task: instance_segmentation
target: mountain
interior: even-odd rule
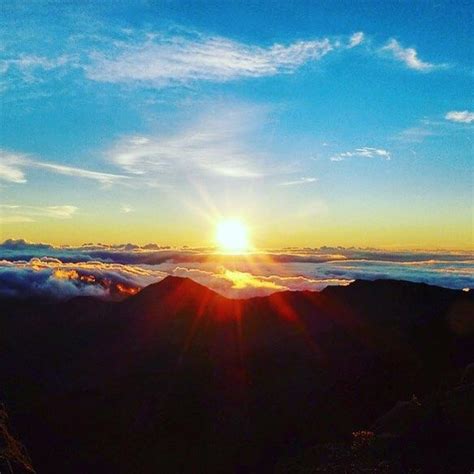
[[[367,429],[402,400],[410,400],[414,394],[423,400],[448,389],[474,359],[474,301],[472,293],[392,280],[357,281],[346,287],[329,287],[321,292],[285,292],[244,300],[230,300],[186,278],[168,277],[121,302],[106,302],[82,297],[59,303],[0,300],[0,396],[6,403],[16,430],[29,452],[38,473],[233,473],[274,472],[282,459],[293,457],[319,443],[348,442],[354,431]],[[466,451],[454,451],[446,458],[439,451],[430,461],[442,468],[467,463]],[[455,431],[463,439],[472,433],[468,415]]]
[[[9,425],[8,415],[3,405],[0,403],[0,472],[8,474],[30,474],[34,473],[28,454],[23,446],[12,434]]]

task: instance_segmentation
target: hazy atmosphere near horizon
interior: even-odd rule
[[[466,0],[2,0],[0,7],[0,474],[321,474],[474,474],[474,147],[474,1]]]

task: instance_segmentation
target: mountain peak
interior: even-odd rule
[[[196,290],[205,291],[214,291],[190,278],[186,277],[181,277],[172,275],[168,275],[162,280],[150,286],[161,287],[165,287],[168,289],[185,287],[188,290],[192,289]]]
[[[130,298],[137,300],[144,298],[161,298],[165,296],[183,297],[208,296],[221,296],[207,287],[198,283],[190,278],[168,275],[162,280],[152,284],[144,288],[136,295]]]

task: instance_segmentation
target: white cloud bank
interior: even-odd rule
[[[427,283],[457,289],[474,288],[473,268],[474,262],[471,252],[415,251],[389,251],[335,247],[281,249],[277,251],[235,257],[216,254],[212,249],[169,249],[156,244],[143,245],[127,244],[108,246],[104,244],[86,244],[80,247],[56,247],[43,243],[30,243],[23,240],[8,240],[0,244],[0,296],[11,296],[18,297],[41,296],[61,299],[84,294],[113,298],[135,293],[138,289],[163,279],[167,274],[191,278],[227,296],[238,298],[263,295],[283,290],[320,290],[329,285],[346,285],[355,279],[373,279],[388,278]]]

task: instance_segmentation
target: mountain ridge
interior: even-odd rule
[[[442,378],[457,377],[466,365],[474,360],[472,322],[473,297],[471,293],[406,282],[385,280],[360,282],[344,287],[332,287],[320,292],[278,292],[262,298],[228,299],[188,278],[169,277],[120,302],[105,302],[88,298],[48,304],[2,302],[0,317],[0,374],[2,378],[2,394],[16,427],[39,473],[128,472],[196,472],[192,467],[201,466],[201,472],[274,472],[270,461],[317,443],[347,438],[354,430],[367,428],[399,400],[409,399],[414,393],[423,398],[436,389]]]

